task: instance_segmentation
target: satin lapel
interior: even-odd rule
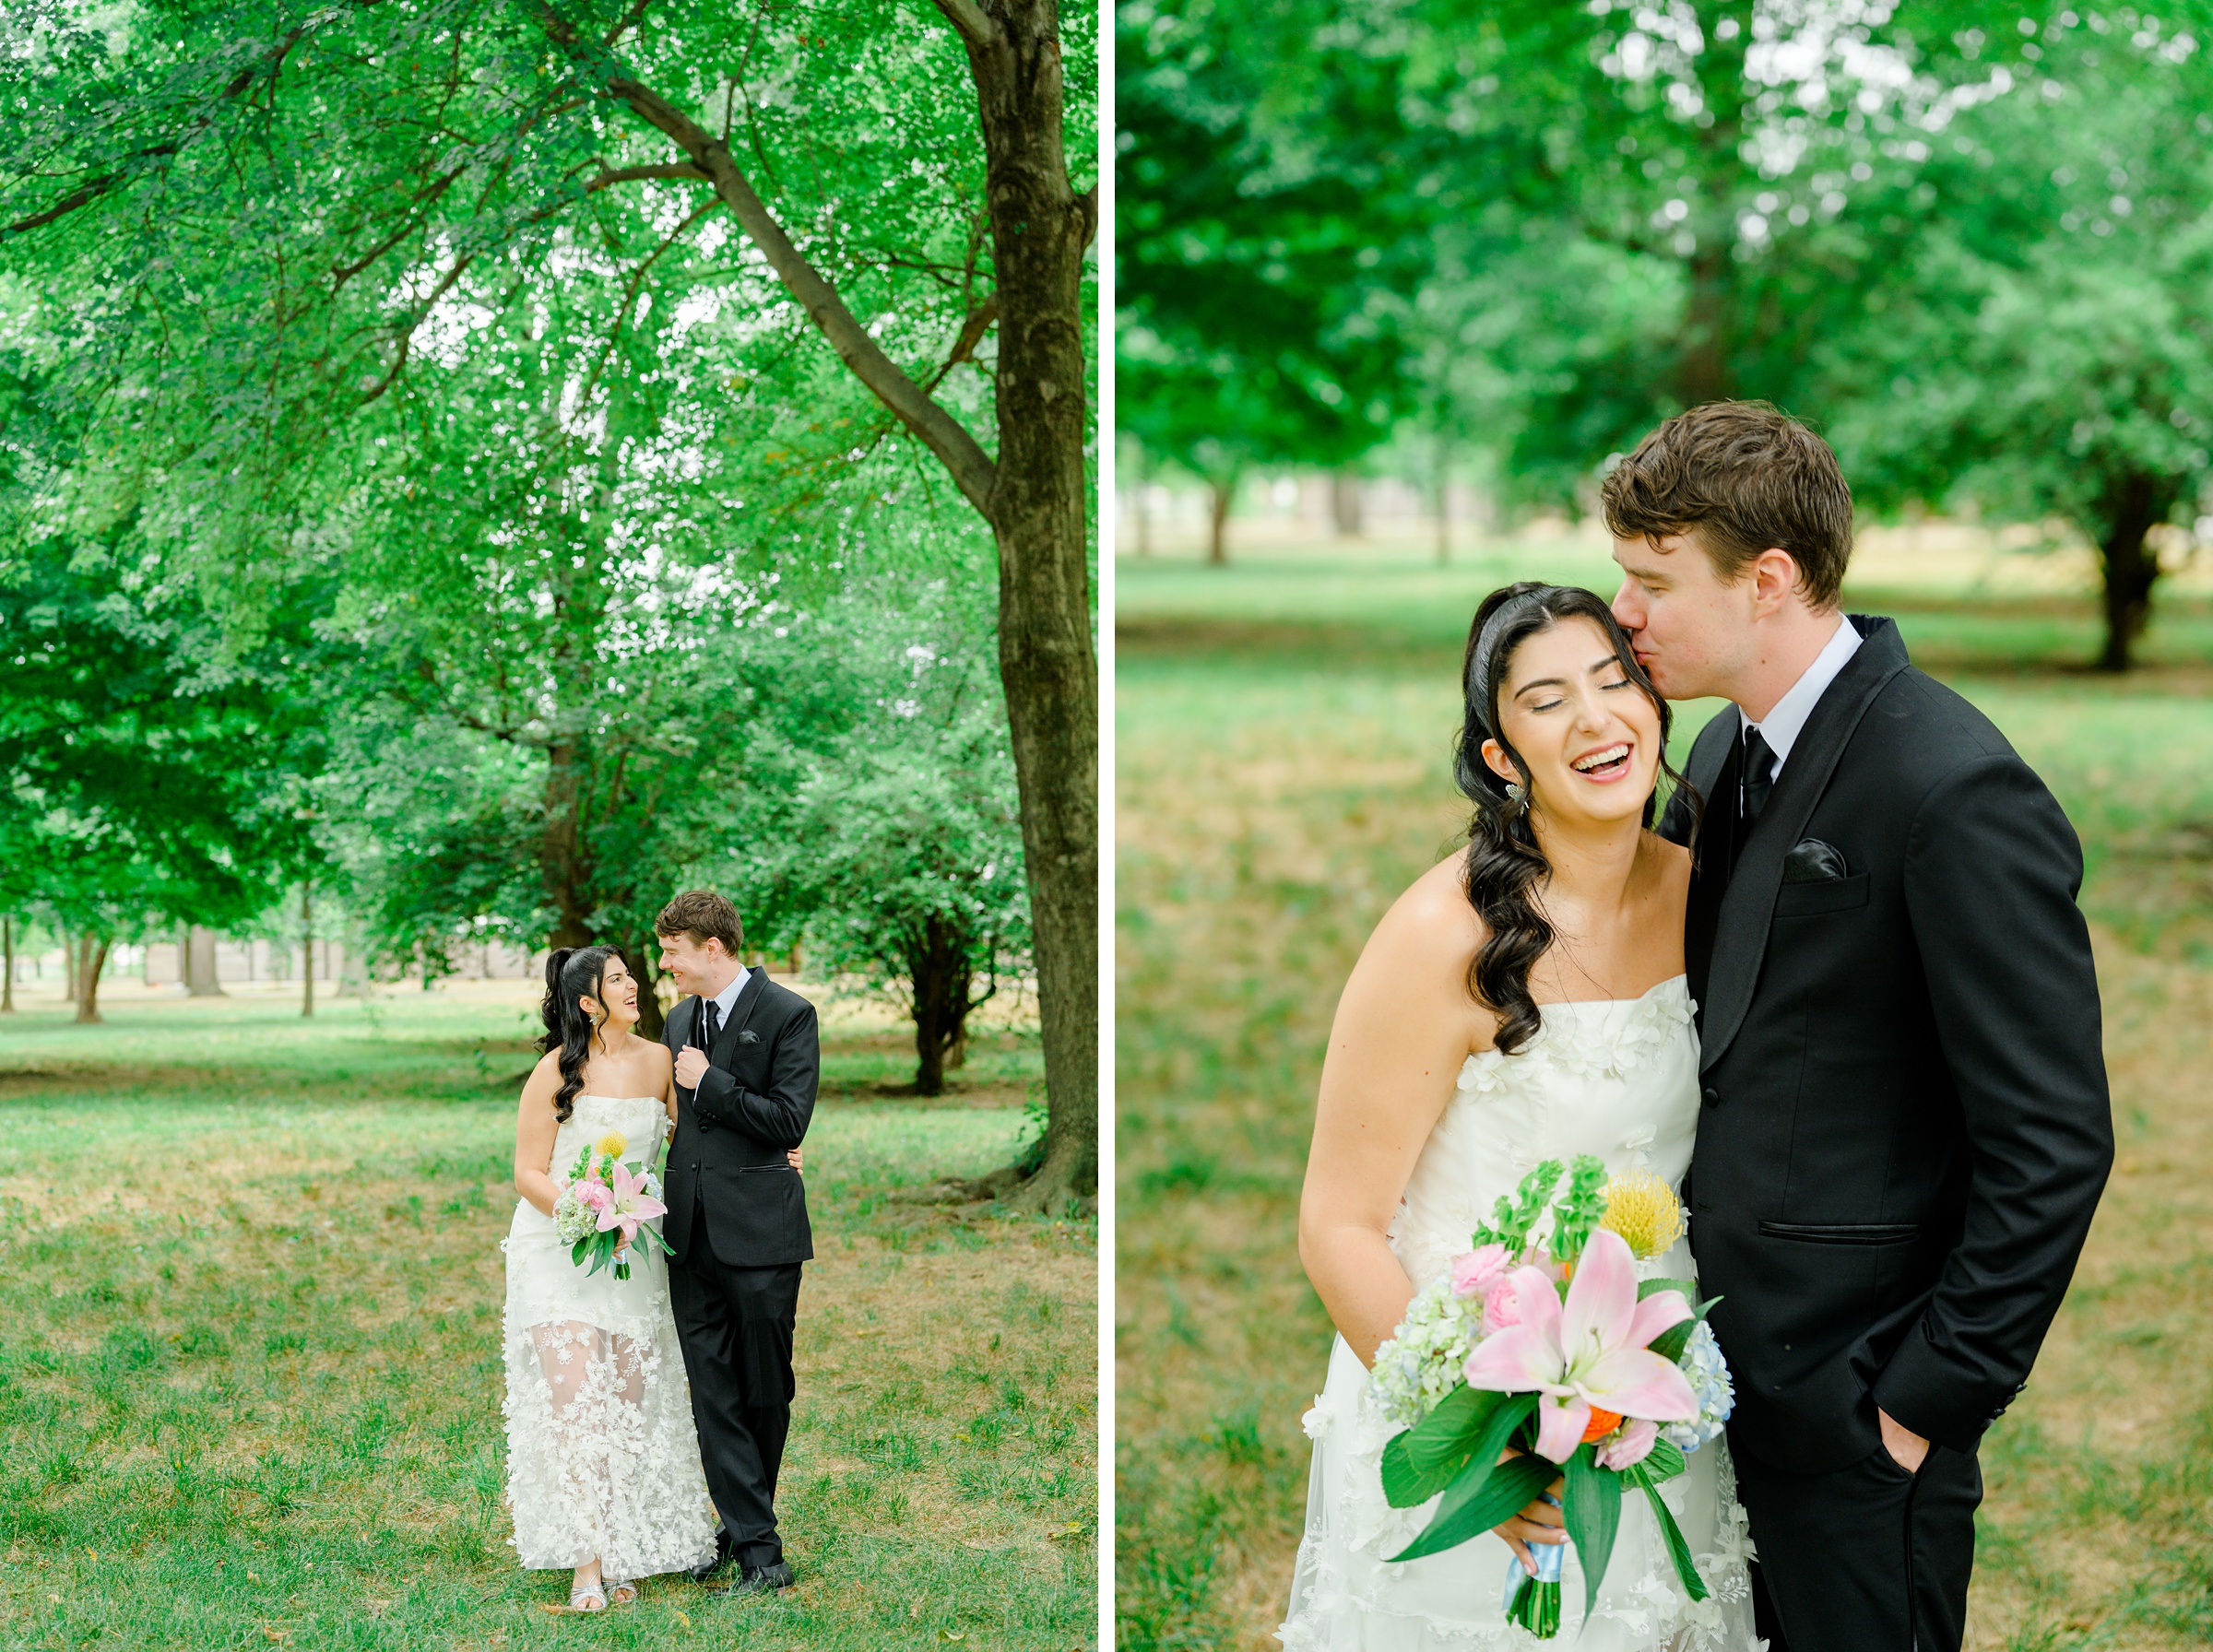
[[[1702,1022],[1720,906],[1727,885],[1736,817],[1734,803],[1742,742],[1734,736],[1738,720],[1733,704],[1715,715],[1709,729],[1729,728],[1729,735],[1702,730],[1686,776],[1705,803],[1701,825],[1693,847],[1696,856],[1686,916],[1685,954],[1688,986]]]
[[[1743,846],[1720,903],[1701,1035],[1701,1068],[1710,1068],[1723,1056],[1748,1010],[1764,958],[1785,855],[1798,839],[1863,716],[1880,690],[1911,663],[1892,621],[1883,617],[1849,617],[1863,631],[1863,645],[1822,695],[1776,780],[1772,794]]]
[[[738,1046],[739,1035],[750,1020],[764,994],[767,978],[764,971],[755,968],[750,972],[746,983],[734,1003],[725,1025],[719,1030],[714,1048],[708,1053],[711,1064],[725,1068]]]

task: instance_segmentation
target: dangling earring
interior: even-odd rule
[[[1505,788],[1506,796],[1510,807],[1518,809],[1525,804],[1527,796],[1525,789],[1519,783],[1509,783]]]

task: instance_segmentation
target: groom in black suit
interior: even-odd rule
[[[1703,1291],[1725,1298],[1711,1320],[1737,1385],[1729,1440],[1756,1549],[1758,1624],[1778,1652],[1939,1652],[1960,1646],[1980,1487],[1978,1440],[2020,1390],[2069,1280],[2112,1162],[2112,1133],[2091,949],[2078,907],[2080,846],[2055,800],[1994,726],[1963,699],[1913,668],[1890,620],[1842,614],[1837,601],[1852,539],[1852,498],[1828,445],[1767,405],[1720,403],[1670,419],[1607,478],[1602,499],[1625,580],[1613,607],[1657,688],[1670,699],[1730,699],[1695,742],[1686,771],[1704,809],[1679,792],[1660,831],[1696,850],[1686,926],[1686,972],[1700,1009],[1702,1117],[1685,1195]]]
[[[794,1580],[777,1533],[774,1500],[794,1391],[792,1348],[801,1264],[813,1257],[802,1178],[786,1156],[805,1136],[816,1098],[820,1068],[817,1017],[811,1004],[740,962],[743,933],[734,905],[714,891],[693,891],[676,897],[656,920],[663,970],[688,995],[668,1019],[663,1038],[674,1054],[679,1116],[667,1163],[665,1235],[672,1250],[669,1284],[707,1485],[723,1523],[715,1565],[731,1558],[740,1571],[725,1593],[747,1594],[789,1587]]]

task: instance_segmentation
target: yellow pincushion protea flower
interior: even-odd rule
[[[1686,1222],[1682,1207],[1666,1183],[1647,1171],[1634,1170],[1617,1174],[1604,1187],[1605,1210],[1599,1226],[1622,1237],[1639,1259],[1649,1259],[1666,1251],[1684,1235]]]
[[[594,1145],[597,1152],[611,1157],[620,1157],[627,1149],[627,1139],[620,1131],[609,1131],[598,1139]]]

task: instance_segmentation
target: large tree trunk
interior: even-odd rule
[[[1062,145],[1063,93],[1057,6],[1051,0],[987,0],[996,38],[966,38],[987,152],[987,187],[1000,317],[996,405],[1000,448],[988,508],[1000,561],[1000,653],[1018,783],[1039,992],[1049,1112],[1044,1163],[1013,1202],[1050,1210],[1095,1192],[1098,1124],[1097,686],[1089,600],[1084,442],[1088,420],[1081,327],[1081,267],[1094,213],[1070,189]]]
[[[109,938],[87,932],[77,938],[77,979],[78,986],[76,1021],[80,1023],[101,1022],[97,1001],[99,983],[110,949]]]
[[[213,931],[196,924],[187,929],[183,943],[183,974],[188,995],[193,997],[227,996],[219,982],[217,962],[217,938]]]
[[[302,1014],[303,1018],[312,1018],[314,1009],[314,965],[313,919],[310,885],[303,883],[302,889],[301,916],[303,990]]]
[[[2149,530],[2166,518],[2178,490],[2148,475],[2132,474],[2109,486],[2101,501],[2104,531],[2101,545],[2105,633],[2099,668],[2117,673],[2129,669],[2133,644],[2141,638],[2148,621],[2153,589],[2160,573],[2157,553],[2147,542]]]

